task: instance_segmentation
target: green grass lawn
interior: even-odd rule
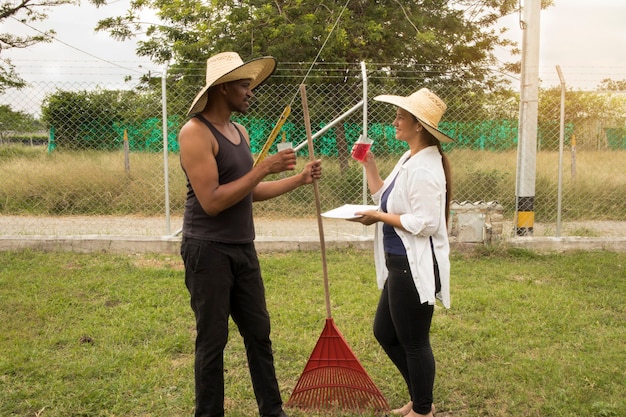
[[[180,259],[175,256],[23,252],[0,252],[0,417],[136,416],[192,416],[193,405],[193,357],[194,325]],[[470,254],[454,254],[452,261],[452,309],[436,308],[432,331],[432,342],[437,361],[435,404],[441,416],[584,416],[617,417],[626,415],[626,254],[602,252],[536,254],[528,251],[485,248]],[[316,252],[293,252],[261,255],[270,313],[278,379],[287,401],[322,331],[326,315],[320,254]],[[373,338],[371,327],[379,292],[375,284],[372,255],[369,251],[339,250],[327,253],[333,318],[345,339],[393,408],[408,400],[401,378]],[[241,339],[233,325],[226,353],[226,416],[258,416]],[[356,415],[350,411],[311,412],[289,409],[291,417]]]

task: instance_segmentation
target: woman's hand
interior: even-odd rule
[[[371,225],[380,221],[380,212],[375,210],[365,210],[367,211],[356,212],[355,214],[361,216],[348,220],[350,221],[357,222],[363,224],[367,226]]]
[[[376,167],[376,164],[374,154],[370,151],[372,150],[368,150],[365,155],[365,158],[361,161],[362,160],[353,159],[365,167],[366,169],[372,167]]]

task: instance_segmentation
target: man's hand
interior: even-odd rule
[[[322,172],[321,159],[311,161],[307,163],[301,173],[303,180],[303,184],[311,184],[314,180],[318,180],[322,177]]]
[[[273,155],[267,157],[260,162],[257,166],[261,165],[260,166],[267,171],[267,175],[272,174],[280,173],[286,171],[291,171],[295,169],[296,163],[296,152],[292,149],[285,149]]]

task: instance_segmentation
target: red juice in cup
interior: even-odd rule
[[[372,143],[372,139],[364,138],[360,137],[357,141],[353,146],[351,156],[355,159],[360,161],[364,161],[366,154],[371,147]]]
[[[360,161],[364,160],[367,152],[370,148],[372,144],[366,143],[355,143],[353,147],[351,156],[355,159]]]

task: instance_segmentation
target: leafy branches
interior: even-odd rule
[[[106,31],[116,38],[125,39],[139,31],[141,10],[148,9],[156,11],[161,24],[148,24],[145,32],[151,36],[149,40],[139,42],[138,54],[150,57],[158,62],[170,62],[172,71],[188,76],[189,63],[203,62],[209,55],[226,50],[236,50],[246,59],[260,55],[274,55],[281,63],[312,62],[318,57],[317,62],[353,64],[362,61],[389,64],[389,77],[403,76],[406,71],[422,74],[426,80],[431,73],[446,73],[446,81],[461,85],[482,83],[491,88],[500,82],[488,68],[497,64],[493,54],[497,47],[506,47],[515,52],[515,45],[494,27],[500,17],[517,11],[518,0],[431,0],[417,1],[395,0],[332,2],[307,2],[299,0],[249,1],[223,0],[206,3],[196,0],[141,0],[132,2],[126,16],[102,20],[96,29]]]
[[[28,26],[28,23],[45,20],[47,17],[47,11],[52,7],[67,4],[76,4],[78,0],[4,0],[0,5],[0,23],[10,18]],[[18,36],[8,32],[0,32],[0,54],[5,50],[13,48],[25,48],[40,42],[49,42],[53,37],[55,33],[53,30],[43,32],[33,29],[36,33],[32,35]],[[15,72],[15,68],[9,59],[0,57],[0,93],[4,92],[6,88],[14,87],[19,88],[25,86],[24,80]]]

